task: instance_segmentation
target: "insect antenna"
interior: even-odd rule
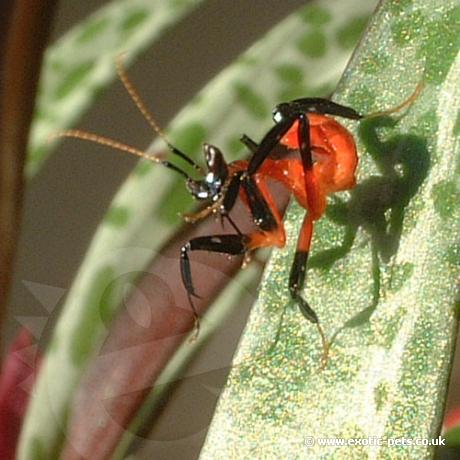
[[[192,180],[190,176],[184,171],[170,162],[149,154],[136,148],[115,140],[93,133],[81,130],[74,130],[64,130],[50,136],[50,140],[56,138],[73,138],[88,141],[113,148],[113,149],[125,152],[162,165],[177,172],[188,180]]]
[[[116,59],[116,66],[118,75],[120,79],[132,100],[143,116],[144,118],[153,129],[166,144],[171,151],[191,165],[197,170],[203,173],[202,168],[197,164],[187,155],[172,144],[164,132],[160,127],[151,113],[147,108],[128,76],[123,65],[123,54],[119,54]]]

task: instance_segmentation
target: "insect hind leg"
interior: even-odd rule
[[[321,361],[321,368],[324,368],[328,360],[329,344],[316,313],[302,295],[302,291],[305,284],[307,265],[313,230],[313,219],[308,213],[304,219],[298,241],[295,255],[289,278],[289,291],[292,299],[296,302],[305,318],[316,325],[322,341],[323,353]]]

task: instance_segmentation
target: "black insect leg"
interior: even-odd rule
[[[318,317],[308,304],[300,295],[302,289],[305,281],[308,256],[313,232],[313,219],[311,211],[309,209],[307,215],[305,216],[298,242],[297,249],[289,280],[289,287],[292,298],[296,300],[302,312],[307,319],[315,324],[318,323]],[[299,117],[298,140],[302,163],[304,171],[307,193],[308,205],[310,209],[310,189],[313,185],[309,183],[313,165],[310,143],[309,128],[307,116],[303,114]]]
[[[297,118],[296,116],[292,117],[288,117],[275,124],[262,139],[257,149],[249,161],[247,171],[248,175],[254,175],[260,166],[273,150],[280,142],[283,137],[288,131]]]
[[[322,328],[316,313],[302,295],[302,291],[305,286],[307,265],[313,230],[313,220],[309,214],[306,214],[302,226],[297,245],[297,248],[291,270],[289,280],[289,290],[291,297],[298,305],[305,318],[316,325],[321,338],[323,350],[322,361],[322,369],[327,362],[329,347],[329,343]]]
[[[365,117],[352,108],[334,102],[327,99],[319,98],[301,98],[288,102],[279,104],[274,111],[275,119],[278,113],[280,117],[297,118],[302,113],[313,113],[336,116],[348,119],[359,120]]]
[[[274,111],[274,116],[287,117],[297,116],[301,113],[315,113],[327,115],[331,115],[354,120],[359,120],[370,117],[385,115],[398,111],[408,106],[414,102],[420,93],[423,87],[423,82],[420,82],[410,96],[399,105],[390,109],[365,115],[360,114],[354,109],[326,99],[318,98],[301,98],[286,103],[282,103],[277,106]]]
[[[272,231],[279,225],[269,205],[264,197],[255,180],[252,176],[244,176],[242,179],[242,186],[244,191],[245,191],[248,203],[252,216],[254,224],[263,231],[268,232]]]
[[[302,289],[303,289],[306,277],[306,271],[309,251],[297,250],[295,254],[294,259],[289,278],[289,289],[292,299],[296,301],[303,315],[312,323],[317,324],[319,321],[317,314],[310,306],[306,300],[301,295]]]
[[[254,140],[245,134],[244,133],[240,139],[240,141],[253,153],[255,153],[257,150],[259,146]]]
[[[241,232],[229,215],[234,206],[240,190],[241,182],[241,178],[243,174],[243,170],[235,174],[231,179],[227,188],[219,210],[222,220],[226,218],[239,235]],[[253,152],[257,151],[258,144],[246,135],[244,134],[240,140],[245,145]]]
[[[222,222],[225,217],[235,230],[237,233],[241,235],[241,232],[235,223],[230,216],[230,212],[233,208],[236,202],[237,197],[238,197],[241,184],[241,177],[244,172],[237,172],[230,180],[229,184],[226,190],[221,204],[219,208],[219,212]]]
[[[207,236],[194,238],[182,246],[180,254],[180,267],[182,280],[183,284],[186,289],[189,302],[194,315],[196,335],[199,333],[199,316],[192,299],[194,297],[199,297],[196,293],[193,285],[190,262],[188,253],[191,251],[202,250],[233,255],[241,255],[245,253],[246,249],[246,236],[241,234],[236,235],[230,234]]]
[[[181,248],[180,261],[180,265],[182,280],[187,292],[192,309],[196,320],[198,319],[198,314],[193,303],[192,297],[198,297],[193,286],[189,256],[188,251],[203,250],[234,255],[242,255],[246,253],[251,236],[242,234],[235,225],[238,234],[228,234],[199,237],[192,239]],[[242,182],[241,177],[244,172],[240,172],[235,175],[230,184],[224,199],[222,212],[226,212],[232,206],[237,195],[237,184],[241,183],[246,195],[251,213],[255,224],[264,232],[270,233],[279,229],[279,223],[276,216],[272,212],[262,192],[258,187],[254,179],[248,176]]]
[[[250,210],[255,224],[263,231],[271,231],[278,225],[269,205],[257,185],[254,178],[241,171],[234,175],[229,184],[224,197],[219,211],[222,216],[229,218],[229,213],[234,205],[241,186],[246,194]],[[257,144],[248,137],[244,135],[241,141],[249,145],[256,146]],[[241,233],[234,223],[230,219],[230,222],[238,233]]]
[[[278,144],[296,120],[300,120],[302,115],[306,117],[306,113],[315,113],[333,115],[356,120],[362,119],[364,117],[353,109],[325,99],[317,98],[303,98],[280,104],[274,109],[273,114],[276,124],[269,130],[260,143],[249,162],[247,171],[249,175],[253,175],[264,161]],[[241,140],[247,145],[247,137]]]
[[[317,204],[318,196],[316,182],[313,173],[313,160],[310,141],[310,129],[307,115],[303,113],[299,117],[299,121],[297,134],[299,149],[304,173],[305,187],[307,195],[308,213],[313,214]]]
[[[310,321],[316,324],[323,344],[323,357],[322,362],[324,367],[327,359],[329,345],[316,314],[305,299],[301,295],[301,291],[305,283],[308,258],[313,234],[314,221],[320,216],[319,210],[321,207],[319,194],[313,173],[313,161],[310,140],[310,132],[308,118],[306,114],[302,113],[299,117],[298,133],[297,131],[299,149],[304,172],[307,197],[308,210],[303,222],[297,245],[297,249],[291,271],[289,282],[289,288],[292,298],[296,300],[304,316]]]

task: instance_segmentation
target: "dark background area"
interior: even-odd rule
[[[48,314],[28,290],[24,282],[32,282],[61,288],[67,291],[71,284],[99,222],[103,217],[114,194],[136,162],[132,157],[103,152],[78,142],[66,141],[46,163],[39,173],[27,186],[19,249],[16,260],[15,280],[10,298],[9,313],[5,342],[10,341],[18,327],[15,316],[47,316]],[[161,125],[165,126],[174,115],[203,85],[269,29],[292,11],[305,4],[305,0],[208,0],[169,31],[131,67],[129,74],[143,98],[153,110]],[[168,410],[162,412],[139,458],[196,458],[218,395],[218,390],[225,382],[226,370],[215,370],[210,373],[185,380],[177,386],[168,404]],[[126,92],[118,81],[105,91],[91,110],[85,114],[78,126],[140,147],[147,146],[153,137],[141,116],[128,101]],[[103,5],[106,1],[77,2],[69,0],[61,0],[56,16],[51,41],[58,38],[72,26]],[[235,313],[233,335],[213,339],[200,359],[206,359],[206,354],[220,353],[227,355],[231,343],[235,344],[248,313],[246,309]],[[450,388],[458,389],[460,381],[460,366],[456,363]],[[51,331],[57,313],[53,312],[45,328],[43,344]],[[450,391],[449,406],[460,404],[460,394]]]

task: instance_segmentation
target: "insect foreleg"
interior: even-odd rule
[[[287,132],[295,121],[296,117],[294,117],[284,119],[273,126],[264,137],[261,141],[257,149],[249,161],[247,172],[248,175],[254,175],[266,158],[270,155],[273,150],[280,142],[283,137]],[[244,138],[243,142],[250,138]]]
[[[180,268],[183,285],[186,289],[189,303],[193,312],[195,322],[196,334],[199,330],[199,315],[193,302],[193,297],[199,297],[196,293],[193,284],[191,268],[188,252],[200,250],[233,255],[242,255],[246,250],[246,239],[245,235],[239,234],[235,235],[231,234],[223,234],[225,235],[206,236],[194,238],[182,246],[180,254]]]

